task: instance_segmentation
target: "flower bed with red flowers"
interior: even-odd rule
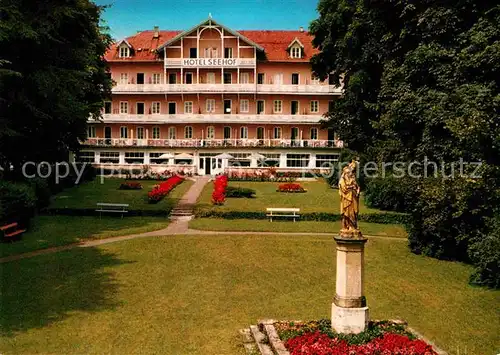
[[[142,186],[139,182],[127,181],[122,183],[121,182],[119,189],[124,190],[139,190],[143,188]]]
[[[303,193],[307,191],[299,184],[295,183],[286,183],[284,184],[280,184],[278,187],[277,192],[296,193]]]
[[[405,355],[437,355],[432,347],[422,340],[418,339],[401,324],[397,324],[390,322],[370,322],[366,332],[348,335],[335,333],[331,330],[330,320],[322,320],[317,322],[301,323],[293,323],[277,322],[275,326],[280,336],[291,355]]]
[[[212,204],[217,205],[223,205],[225,201],[227,185],[228,183],[228,179],[227,175],[220,175],[215,178],[214,183],[214,189],[212,195]]]
[[[169,178],[165,181],[159,184],[154,186],[152,190],[148,194],[148,203],[157,203],[163,199],[171,190],[184,181],[183,177],[176,175]]]

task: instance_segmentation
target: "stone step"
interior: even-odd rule
[[[254,339],[258,349],[259,350],[261,355],[274,355],[274,353],[269,344],[269,340],[266,334],[260,331],[259,327],[255,325],[251,325],[250,328],[251,333]]]

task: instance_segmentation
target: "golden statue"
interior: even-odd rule
[[[360,188],[357,183],[355,175],[356,166],[356,162],[354,159],[351,163],[343,168],[338,187],[339,187],[341,219],[341,230],[358,230],[358,225],[357,225],[359,210],[359,204]]]

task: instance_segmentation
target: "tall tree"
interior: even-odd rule
[[[103,8],[88,0],[70,0],[66,1],[50,0],[37,1],[27,0],[1,0],[0,5],[0,165],[6,167],[13,165],[16,169],[26,161],[47,161],[52,162],[62,159],[67,159],[69,151],[76,151],[79,147],[79,140],[85,138],[86,124],[89,117],[99,118],[103,101],[110,94],[111,82],[103,56],[111,41],[110,36],[102,31],[100,24],[100,16]]]
[[[322,51],[312,58],[313,70],[324,79],[328,73],[334,72],[338,82],[344,84],[344,96],[338,100],[334,110],[327,115],[327,124],[335,128],[350,147],[379,161],[423,161],[425,157],[444,166],[449,174],[452,164],[460,160],[482,162],[481,178],[467,178],[462,176],[446,177],[441,173],[437,179],[433,177],[422,178],[417,181],[416,196],[409,210],[412,217],[410,232],[410,246],[414,252],[442,258],[466,260],[478,258],[477,243],[483,234],[498,238],[498,233],[491,234],[490,218],[499,213],[497,207],[500,200],[500,26],[500,5],[486,0],[430,0],[418,1],[396,0],[320,0],[318,8],[320,17],[311,23],[310,30],[315,37],[313,43]]]

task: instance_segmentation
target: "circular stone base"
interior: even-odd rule
[[[338,333],[353,334],[357,334],[363,332],[366,328],[368,324],[369,316],[369,311],[368,307],[354,308],[346,308],[337,306],[335,303],[332,303],[332,328]]]

